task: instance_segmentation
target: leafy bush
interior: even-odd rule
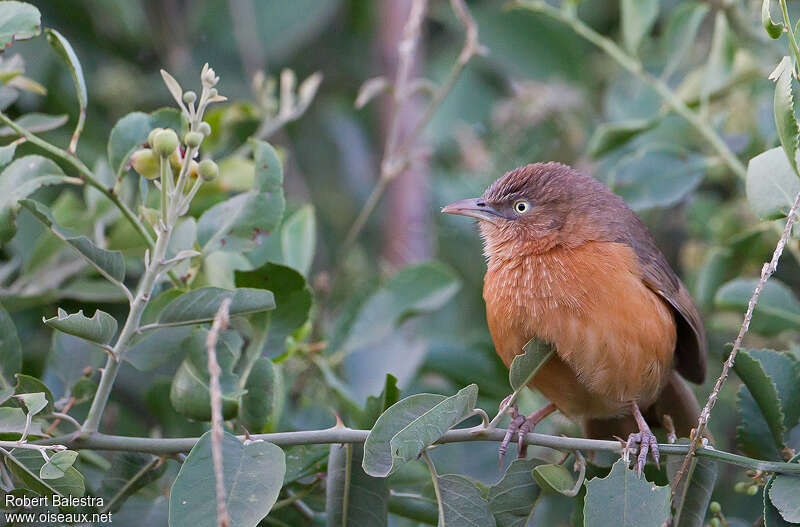
[[[769,0],[760,5],[761,32],[741,5],[682,2],[668,12],[656,0],[620,1],[618,40],[606,36],[608,21],[567,0],[558,8],[537,0],[520,0],[504,15],[492,4],[451,1],[452,13],[433,12],[443,25],[464,31],[464,44],[439,83],[413,77],[412,55],[423,29],[426,2],[415,0],[401,40],[397,78],[372,77],[354,95],[358,108],[384,96],[392,110],[375,188],[348,201],[364,205],[356,214],[331,208],[345,193],[338,181],[311,191],[312,201],[285,199],[283,174],[295,151],[265,142],[278,132],[314,136],[303,124],[323,80],[317,72],[300,81],[288,68],[276,79],[253,75],[254,102],[226,100],[225,77],[205,64],[195,93],[162,69],[158,91],[173,97],[173,107],[126,113],[109,130],[95,122],[82,61],[63,33],[42,26],[39,8],[17,1],[0,2],[0,119],[6,144],[0,147],[0,481],[7,513],[34,511],[39,523],[150,525],[438,525],[442,526],[603,525],[787,525],[800,523],[800,359],[795,341],[800,322],[796,272],[800,257],[794,225],[800,197],[795,99],[800,53],[788,5],[780,0],[780,22],[771,17]],[[532,457],[494,465],[510,401],[532,408],[542,399],[524,387],[553,351],[530,342],[506,372],[491,350],[475,297],[481,269],[473,234],[442,223],[440,259],[405,264],[380,276],[369,230],[384,193],[420,161],[423,139],[437,148],[431,193],[442,202],[533,156],[592,158],[596,174],[646,217],[660,238],[676,210],[691,238],[682,255],[694,295],[707,314],[714,378],[700,390],[705,407],[692,438],[667,438],[660,447],[668,462],[637,478],[620,443],[579,438],[575,425],[553,418],[524,440],[536,447]],[[46,94],[46,87],[25,74],[26,62],[6,49],[43,34],[77,96],[77,117],[32,111],[25,92]],[[588,117],[574,86],[596,87],[580,70],[584,55],[614,69],[600,115]],[[559,69],[569,81],[523,84],[489,111],[474,95],[491,93],[506,69],[537,78],[545,67]],[[325,19],[327,2],[298,4],[294,23],[283,5],[285,40],[302,39],[308,12]],[[399,118],[422,95],[429,96],[409,133]],[[487,127],[454,132],[453,107]],[[67,90],[51,79],[45,83],[63,112]],[[790,54],[778,61],[773,40],[785,37]],[[763,79],[762,65],[774,64],[774,87]],[[566,145],[544,146],[551,135],[564,135]],[[693,43],[708,34],[707,58]],[[325,110],[342,120],[338,98]],[[299,140],[295,150],[324,158]],[[701,441],[707,426],[714,432],[715,445]],[[743,383],[725,382],[732,369]],[[336,171],[326,158],[320,172]],[[759,280],[750,278],[766,258]],[[535,53],[525,46],[547,44]]]

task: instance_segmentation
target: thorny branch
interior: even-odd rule
[[[211,408],[211,437],[212,455],[215,477],[217,505],[217,517],[219,527],[228,527],[230,520],[227,512],[224,481],[222,443],[223,435],[222,397],[219,378],[221,371],[216,354],[216,346],[219,338],[220,332],[227,328],[229,321],[229,309],[231,302],[231,298],[226,298],[222,302],[215,316],[210,330],[206,339],[206,344],[208,356],[208,367],[210,378],[210,384],[209,388]]]
[[[676,489],[687,469],[700,443],[714,405],[738,353],[742,347],[743,339],[748,330],[756,306],[760,295],[766,283],[776,270],[780,258],[791,234],[793,226],[797,219],[798,210],[800,206],[800,193],[798,193],[787,217],[786,225],[773,253],[771,260],[763,266],[760,279],[749,301],[747,309],[732,350],[724,364],[722,371],[701,413],[685,458],[673,482],[673,489]]]

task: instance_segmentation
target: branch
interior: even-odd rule
[[[156,246],[152,237],[144,225],[139,219],[114,191],[104,186],[81,160],[75,155],[41,139],[28,130],[20,126],[0,111],[0,120],[31,143],[71,165],[75,168],[86,183],[95,188],[111,201],[121,212],[145,242],[152,252]],[[182,285],[177,277],[170,273],[170,278],[176,287]]]
[[[749,328],[750,323],[761,292],[769,278],[773,275],[777,268],[778,262],[790,236],[800,207],[800,193],[798,193],[787,217],[786,225],[774,251],[771,260],[763,266],[760,279],[749,301],[747,309],[732,350],[724,364],[722,371],[700,415],[689,449],[680,469],[675,477],[673,488],[677,488],[679,482],[687,470],[693,455],[697,449],[720,391],[728,376],[737,355],[742,347],[743,339]]]
[[[217,520],[219,527],[228,527],[230,522],[226,505],[226,495],[224,483],[223,457],[222,450],[223,431],[222,396],[219,379],[221,371],[216,354],[216,347],[220,332],[227,328],[229,321],[229,309],[231,302],[231,298],[225,298],[220,305],[206,339],[206,345],[208,356],[208,368],[210,379],[209,393],[210,397],[212,422],[211,437],[212,457],[214,470],[216,490]]]
[[[514,0],[510,6],[527,9],[531,11],[541,13],[567,25],[580,36],[602,50],[624,68],[640,80],[653,88],[661,97],[668,106],[692,125],[711,145],[731,171],[742,179],[746,179],[746,168],[712,127],[673,92],[666,83],[650,74],[645,70],[638,59],[629,55],[610,39],[596,32],[576,17],[561,11],[540,0]]]
[[[150,453],[158,455],[171,455],[190,451],[199,438],[157,438],[108,435],[94,432],[83,436],[68,435],[35,442],[40,445],[62,444],[74,449],[87,449],[117,451],[132,451]],[[282,447],[300,445],[319,444],[364,443],[370,431],[338,427],[324,430],[299,431],[249,435],[249,439],[266,441]],[[618,441],[587,439],[529,433],[524,438],[525,444],[550,448],[563,451],[591,451],[621,454],[623,445]],[[788,474],[800,474],[800,464],[759,460],[706,447],[700,447],[694,452],[697,456],[709,458],[721,462],[755,470]],[[479,428],[449,430],[437,443],[442,444],[480,441],[501,442],[507,430],[501,429],[487,430]],[[659,450],[666,455],[685,455],[689,449],[689,444],[659,444]],[[245,440],[245,436],[238,436],[241,441]],[[516,442],[516,433],[511,441]]]
[[[451,7],[465,28],[466,36],[465,42],[456,62],[451,69],[442,85],[435,91],[430,102],[410,134],[400,141],[401,121],[398,117],[399,111],[413,92],[411,88],[415,80],[410,78],[414,55],[420,36],[427,0],[414,0],[408,20],[404,29],[404,36],[398,46],[398,66],[394,84],[390,123],[383,158],[380,164],[380,174],[379,179],[351,227],[342,245],[341,254],[347,254],[368,220],[392,180],[406,168],[411,161],[410,156],[411,149],[457,81],[466,65],[474,56],[486,52],[478,41],[478,28],[466,5],[464,0],[450,0]]]

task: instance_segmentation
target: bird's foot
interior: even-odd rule
[[[536,425],[545,417],[556,410],[555,406],[551,402],[548,405],[526,417],[520,414],[516,404],[510,406],[509,411],[512,418],[511,422],[501,443],[498,451],[499,457],[499,464],[501,465],[512,437],[516,434],[518,457],[524,459],[527,455],[527,445],[524,440],[527,434],[533,431]],[[501,407],[505,404],[505,400],[501,405]]]
[[[625,459],[629,459],[629,453],[634,447],[638,445],[638,453],[635,465],[635,470],[640,477],[647,462],[648,452],[659,469],[659,452],[657,439],[650,429],[643,417],[637,405],[633,403],[633,414],[639,428],[640,432],[630,434],[624,448],[624,455]]]

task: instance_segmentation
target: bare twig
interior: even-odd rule
[[[210,379],[210,395],[212,424],[211,435],[212,455],[215,475],[217,506],[217,517],[219,527],[228,527],[230,522],[226,507],[222,451],[223,427],[222,404],[222,394],[219,379],[221,371],[216,354],[216,347],[220,332],[227,328],[229,321],[229,309],[231,302],[230,298],[226,298],[222,302],[215,316],[210,330],[206,339],[206,344],[208,356],[208,367]]]
[[[701,441],[713,408],[720,391],[728,376],[738,353],[742,347],[743,339],[748,330],[756,306],[760,295],[766,283],[776,270],[780,258],[790,236],[800,207],[800,192],[796,197],[787,217],[786,225],[774,251],[771,260],[763,266],[760,279],[749,301],[747,309],[732,350],[724,364],[722,371],[700,415],[689,449],[677,474],[672,484],[673,490],[677,488],[689,465]]]
[[[465,0],[450,0],[451,7],[465,28],[466,36],[465,42],[457,60],[442,85],[437,88],[419,120],[409,134],[401,138],[401,121],[398,117],[399,112],[408,98],[414,94],[419,81],[411,78],[413,61],[420,38],[422,24],[428,0],[414,0],[404,31],[404,35],[398,46],[398,65],[392,92],[393,96],[389,129],[380,168],[379,179],[351,227],[342,245],[342,254],[347,254],[383,195],[390,182],[411,163],[414,144],[454,86],[465,66],[475,55],[484,53],[484,48],[478,43],[478,28],[466,5]]]

